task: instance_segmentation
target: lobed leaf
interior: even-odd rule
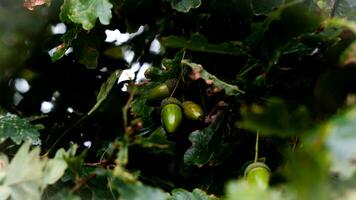
[[[201,0],[170,0],[172,8],[178,11],[186,13],[190,11],[191,9],[200,7],[201,3]]]
[[[29,123],[29,121],[25,119],[23,119],[15,115],[6,115],[4,116],[0,116],[0,139],[4,140],[5,139],[10,138],[14,143],[19,144],[23,141],[28,141],[26,140],[34,141],[38,139],[39,135],[39,133],[35,126]]]
[[[65,0],[62,6],[61,5],[60,19],[65,22],[71,22],[83,25],[81,26],[86,30],[91,30],[95,25],[97,18],[98,18],[102,25],[108,25],[112,16],[111,9],[114,6],[107,0],[88,0],[84,1],[76,0]]]

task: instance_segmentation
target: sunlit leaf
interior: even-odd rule
[[[355,35],[356,33],[356,22],[343,19],[344,18],[333,18],[331,19],[326,21],[325,23],[326,27],[344,27],[351,30]]]
[[[356,135],[354,134],[356,129],[356,122],[355,124],[356,116],[356,107],[354,106],[345,112],[339,115],[337,115],[326,123],[325,125],[321,127],[320,131],[326,135],[327,139],[326,144],[330,154],[332,162],[332,171],[338,174],[343,178],[350,178],[355,173],[356,169],[355,161],[356,155],[356,146],[354,145],[356,141]]]
[[[262,200],[260,199],[267,200],[295,200],[296,198],[295,194],[291,191],[286,192],[282,193],[282,190],[280,190],[273,188],[269,188],[266,190],[259,189],[249,184],[244,180],[240,180],[230,181],[226,186],[225,196],[224,200],[240,200],[238,199],[247,200]]]
[[[25,8],[26,8],[32,11],[36,7],[47,3],[48,4],[52,1],[50,0],[25,0],[24,4],[23,4]]]
[[[190,11],[190,9],[197,8],[201,5],[201,0],[170,0],[171,2],[172,8],[177,10],[178,11],[183,12],[185,13]]]
[[[14,143],[19,144],[23,141],[25,141],[29,140],[34,141],[38,139],[39,135],[39,133],[35,126],[29,123],[29,121],[25,119],[23,119],[15,115],[6,115],[4,116],[0,116],[0,139],[4,140],[5,139],[10,138]]]
[[[92,29],[95,25],[97,18],[99,18],[100,23],[104,25],[108,25],[112,16],[111,13],[111,8],[114,6],[107,0],[90,0],[86,1],[70,0],[65,0],[61,8],[60,17],[62,21],[67,22],[71,21],[78,24],[81,24],[84,29],[88,30]]]
[[[2,190],[5,200],[6,195],[11,196],[11,199],[17,200],[28,199],[39,200],[45,188],[48,184],[52,184],[58,180],[63,174],[67,166],[65,162],[59,158],[54,159],[46,160],[40,158],[40,148],[35,148],[30,151],[30,144],[28,143],[23,144],[9,164],[2,171],[4,174],[0,186],[0,190]]]

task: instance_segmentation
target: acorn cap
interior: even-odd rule
[[[250,164],[246,167],[246,168],[244,172],[244,176],[246,177],[248,173],[252,170],[256,168],[262,168],[266,169],[270,174],[271,172],[270,168],[264,163],[262,162],[255,162]]]
[[[161,103],[160,110],[162,110],[162,108],[166,105],[171,104],[175,104],[179,106],[180,107],[182,107],[182,103],[177,99],[173,97],[168,97],[164,99],[163,99]]]

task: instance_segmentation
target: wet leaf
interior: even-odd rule
[[[7,115],[3,116],[0,116],[0,139],[4,140],[5,139],[10,138],[14,143],[19,144],[23,141],[29,141],[27,140],[33,141],[37,140],[39,136],[39,133],[35,126],[29,123],[29,121],[25,119],[23,119],[15,115]]]

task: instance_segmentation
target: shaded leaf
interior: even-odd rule
[[[215,151],[220,150],[221,146],[215,143],[221,142],[217,136],[224,134],[221,130],[224,126],[226,122],[223,118],[225,117],[219,117],[217,120],[203,130],[198,130],[194,131],[189,135],[189,139],[192,143],[192,146],[185,152],[184,157],[184,163],[191,165],[203,165],[210,161],[214,157]]]
[[[39,135],[39,133],[35,126],[29,123],[29,121],[25,119],[23,119],[15,115],[7,115],[3,116],[0,116],[0,139],[5,139],[9,138],[14,142],[19,145],[22,141],[26,141],[29,140],[34,141],[38,139]]]
[[[240,94],[240,93],[244,94],[244,91],[240,90],[238,86],[229,84],[217,78],[215,75],[211,74],[202,67],[202,65],[190,62],[186,60],[183,60],[182,63],[188,66],[192,69],[192,79],[195,80],[201,78],[210,83],[216,86],[221,89],[224,89],[226,94],[230,96]]]
[[[237,126],[254,132],[259,131],[265,135],[277,135],[281,137],[287,137],[299,134],[306,130],[311,124],[310,117],[308,112],[306,108],[301,106],[291,111],[286,104],[282,101],[278,99],[269,99],[265,108],[258,105],[252,105],[250,108],[244,107],[241,109],[242,121],[238,122]]]
[[[212,44],[208,42],[207,38],[199,34],[193,34],[190,39],[191,40],[186,40],[185,38],[176,36],[170,36],[161,38],[161,44],[165,47],[172,48],[187,49],[192,51],[208,53],[213,53],[227,55],[237,56],[246,54],[246,50],[242,47],[240,43],[231,43],[233,42],[227,43],[228,42],[217,44]]]
[[[65,0],[62,6],[61,5],[61,10],[60,17],[62,21],[67,22],[71,21],[78,24],[82,25],[83,29],[88,30],[92,29],[95,25],[97,19],[98,17],[101,24],[105,25],[109,24],[110,20],[112,16],[111,9],[114,6],[107,0],[89,0],[85,1],[73,0]]]
[[[172,8],[178,11],[186,13],[190,11],[190,9],[197,8],[201,5],[201,0],[170,0]]]
[[[78,62],[85,65],[88,69],[94,69],[97,67],[98,63],[98,61],[99,53],[97,49],[93,47],[85,46],[86,47],[79,48],[77,52],[76,50],[76,54]]]
[[[271,31],[270,26],[278,21],[283,22],[281,27],[276,27],[282,30],[272,29],[273,33],[273,38],[286,37],[292,37],[301,33],[313,31],[319,27],[320,23],[320,17],[312,10],[305,5],[303,0],[296,0],[292,1],[288,1],[282,4],[275,10],[269,13],[267,18],[261,22],[254,23],[252,27],[252,33],[246,38],[246,42],[249,44],[259,45],[261,41],[265,41],[265,35],[267,31]],[[293,23],[302,19],[304,23]]]
[[[88,112],[88,115],[91,115],[104,101],[107,97],[109,93],[115,84],[117,84],[117,80],[120,76],[122,72],[121,70],[116,70],[118,71],[113,72],[109,78],[108,78],[106,82],[102,84],[101,88],[97,97],[97,101],[93,108]]]
[[[173,155],[174,153],[175,143],[167,139],[166,133],[162,127],[160,127],[156,129],[156,130],[152,132],[150,136],[146,137],[138,137],[135,139],[135,143],[140,145],[145,148],[150,148],[150,152],[151,151],[159,153],[165,153]]]
[[[78,196],[73,194],[68,190],[70,189],[63,189],[59,191],[54,194],[52,193],[53,194],[48,194],[48,196],[44,197],[44,200],[80,200],[82,199]]]
[[[174,189],[172,192],[172,196],[168,199],[171,200],[215,200],[219,199],[214,196],[206,194],[207,193],[202,190],[198,189],[195,189],[191,192],[188,191],[184,189],[178,188],[180,189]]]
[[[251,4],[252,8],[253,11],[255,15],[267,15],[272,11],[275,9],[285,1],[281,0],[252,0]]]

